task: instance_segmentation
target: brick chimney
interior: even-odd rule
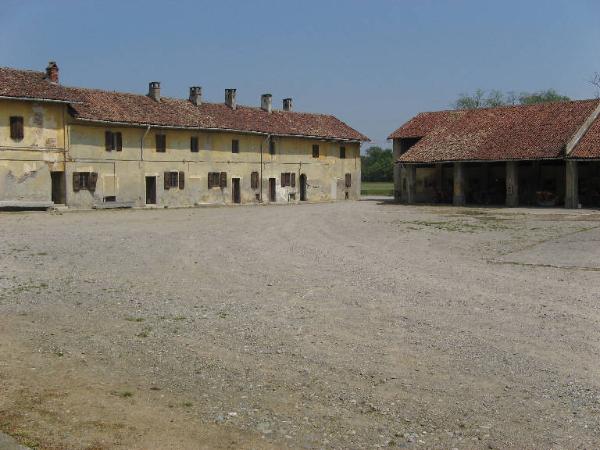
[[[189,90],[189,99],[191,103],[197,106],[201,105],[202,101],[202,88],[198,86],[191,86]]]
[[[236,89],[225,89],[225,104],[231,108],[235,110],[236,108]]]
[[[287,98],[283,99],[283,110],[286,111],[292,111],[293,107],[293,102],[292,98]]]
[[[158,102],[160,101],[160,82],[156,81],[154,81],[149,83],[149,89],[148,96],[154,100]]]
[[[50,61],[46,69],[46,73],[45,78],[51,82],[55,83],[59,83],[59,69],[55,61]]]
[[[265,94],[261,95],[261,109],[269,113],[273,112],[272,111],[272,95],[270,94]]]

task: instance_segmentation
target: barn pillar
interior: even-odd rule
[[[466,201],[464,189],[465,185],[464,174],[464,163],[459,162],[455,162],[453,168],[454,172],[453,177],[453,204],[456,206],[461,206],[465,205]]]
[[[407,191],[406,200],[408,204],[414,204],[416,199],[416,165],[411,164],[406,166],[406,173]]]
[[[516,207],[519,203],[518,182],[518,161],[507,161],[506,164],[506,175],[505,179],[506,183],[506,206],[512,207]]]
[[[578,208],[579,201],[578,194],[578,168],[577,161],[567,160],[566,163],[566,178],[565,201],[565,208]]]

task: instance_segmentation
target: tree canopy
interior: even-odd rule
[[[393,180],[393,153],[391,149],[383,149],[377,146],[372,146],[366,150],[366,154],[361,157],[362,169],[362,181],[374,181],[381,182]]]
[[[512,92],[504,93],[498,90],[492,90],[487,92],[478,88],[473,94],[460,94],[458,100],[452,105],[456,109],[472,109],[513,105],[525,105],[549,102],[566,101],[570,101],[569,97],[559,94],[556,90],[552,89],[543,90],[531,93],[524,92],[519,94]]]

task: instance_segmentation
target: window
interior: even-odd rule
[[[227,172],[208,172],[208,187],[209,189],[217,187],[223,188],[227,188]]]
[[[98,174],[94,172],[73,172],[73,191],[77,192],[81,190],[95,191],[96,186],[97,182]]]
[[[312,148],[312,157],[315,158],[319,158],[320,153],[320,149],[319,145],[313,145]]]
[[[345,186],[346,188],[350,188],[351,186],[351,175],[350,173],[346,173],[345,176]]]
[[[105,196],[103,199],[104,202],[116,202],[116,196]]]
[[[295,187],[296,183],[295,182],[295,173],[281,173],[281,187]]]
[[[252,172],[251,175],[251,189],[258,189],[259,187],[259,173],[257,172]]]
[[[340,149],[340,159],[345,159],[346,157],[346,148],[343,146],[341,146]]]
[[[23,117],[21,116],[11,116],[10,119],[10,135],[11,139],[16,140],[22,140],[24,136],[24,132]]]
[[[276,153],[276,146],[275,141],[271,139],[269,143],[269,154],[271,155],[275,155]]]
[[[156,151],[159,152],[166,152],[166,135],[164,134],[156,134]]]
[[[199,150],[199,141],[197,136],[192,136],[190,139],[190,151],[193,152],[198,152]]]
[[[105,131],[105,147],[106,151],[111,151],[115,150],[118,151],[122,151],[122,136],[121,132],[117,132]]]
[[[231,150],[232,148],[232,153],[239,153],[239,140],[234,139],[233,141],[232,139],[232,145]]]
[[[164,189],[167,190],[173,188],[178,188],[181,190],[183,190],[185,186],[185,176],[184,172],[180,171],[181,172],[172,171],[174,172],[164,172]]]

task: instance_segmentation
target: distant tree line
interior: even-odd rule
[[[514,92],[504,93],[498,90],[485,91],[481,89],[477,89],[473,94],[460,94],[458,99],[452,106],[456,109],[472,109],[504,106],[517,105],[527,105],[550,102],[565,101],[570,101],[569,97],[560,94],[553,89],[549,89],[531,93],[526,92],[518,94]]]
[[[377,146],[372,146],[366,150],[366,154],[361,156],[362,170],[362,181],[381,182],[388,182],[393,181],[393,154],[392,149],[383,149]]]

